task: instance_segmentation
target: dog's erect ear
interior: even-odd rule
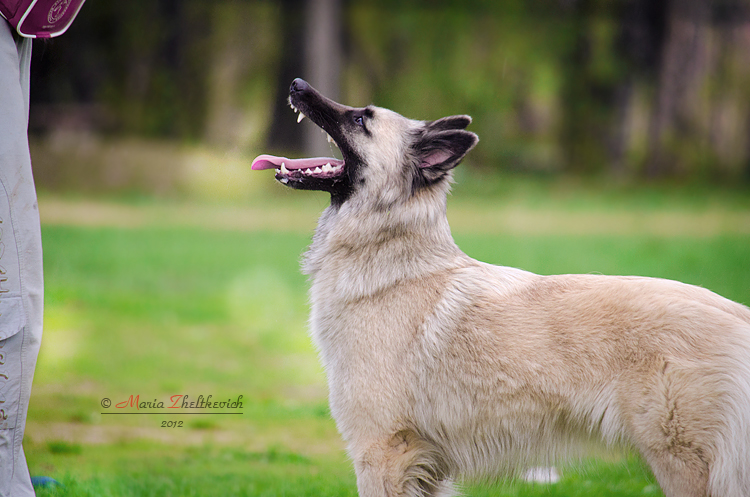
[[[427,123],[426,128],[433,131],[465,129],[472,121],[471,117],[467,115],[457,115],[446,117]]]
[[[450,170],[458,165],[463,158],[478,142],[478,136],[471,132],[456,129],[436,130],[427,125],[416,145],[416,150],[419,162],[419,171],[426,184],[431,184],[441,179]],[[458,117],[469,117],[467,116],[454,116]]]

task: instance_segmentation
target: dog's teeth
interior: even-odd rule
[[[281,170],[280,168],[276,168],[275,171],[276,174],[281,174]]]
[[[330,164],[331,163],[327,163],[322,167],[322,171],[323,173],[332,172],[333,170],[333,169]]]
[[[320,167],[316,167],[314,170],[315,173],[318,174],[322,173],[322,169]]]
[[[297,119],[297,123],[300,123],[305,117],[305,115],[301,112],[300,111]]]
[[[281,178],[279,181],[284,184],[287,184],[289,180],[287,179],[289,178]]]
[[[287,175],[288,173],[289,175],[289,170],[285,167],[285,163],[282,162],[282,164],[280,170],[281,174]]]
[[[303,174],[307,175],[311,175],[312,174],[312,170],[310,169],[304,169],[303,172]]]
[[[327,139],[328,143],[332,143],[335,144],[335,142],[329,134],[327,134]]]

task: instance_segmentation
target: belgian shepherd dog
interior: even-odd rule
[[[454,243],[446,216],[446,198],[454,169],[479,139],[466,129],[472,118],[461,114],[432,121],[413,120],[379,107],[352,108],[329,100],[299,78],[291,84],[289,102],[294,110],[320,127],[339,148],[344,160],[329,158],[292,159],[263,155],[254,160],[252,169],[275,169],[276,180],[292,188],[329,191],[332,203],[323,212],[302,268],[311,278],[310,330],[328,377],[331,411],[354,463],[360,496],[452,496],[457,478],[516,474],[533,464],[546,463],[574,454],[593,439],[632,447],[646,459],[667,497],[750,497],[750,309],[698,287],[662,279],[592,275],[543,276],[512,268],[493,266],[469,258]]]

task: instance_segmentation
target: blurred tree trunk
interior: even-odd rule
[[[618,68],[609,64],[614,46],[615,38],[610,36],[616,21],[610,5],[592,0],[582,0],[574,3],[571,15],[572,31],[575,35],[570,52],[564,63],[565,70],[561,101],[563,116],[561,143],[566,163],[566,169],[576,173],[595,173],[601,171],[609,161],[611,141],[611,132],[619,80]]]
[[[278,31],[274,36],[281,45],[280,52],[280,66],[278,70],[275,85],[277,92],[273,102],[274,106],[268,140],[268,146],[277,151],[285,153],[301,150],[303,139],[303,128],[295,124],[294,115],[289,106],[287,100],[289,86],[294,78],[303,75],[304,56],[305,0],[281,0],[281,10]]]
[[[287,103],[287,91],[292,80],[297,77],[302,77],[322,93],[333,99],[338,99],[339,93],[341,46],[341,0],[284,0],[282,4],[281,27],[283,31],[281,55],[282,59],[277,85],[279,93],[276,99],[269,141],[271,147],[285,152],[298,151],[304,147],[304,153],[312,155],[331,155],[330,147],[317,127],[308,121],[297,125]]]
[[[666,38],[662,48],[658,85],[650,124],[648,144],[648,156],[646,164],[646,173],[648,177],[656,177],[675,172],[672,154],[670,150],[677,135],[688,135],[689,116],[699,99],[700,86],[705,77],[707,40],[711,9],[711,0],[670,0],[668,4]]]
[[[618,37],[615,48],[615,56],[623,62],[624,70],[615,90],[615,108],[610,145],[610,172],[616,176],[625,176],[632,173],[630,161],[633,144],[643,132],[634,128],[634,121],[639,110],[636,100],[643,87],[656,86],[660,48],[663,44],[665,25],[666,5],[665,1],[645,0],[629,0],[620,4],[620,8],[616,15],[619,27]]]
[[[230,148],[238,144],[242,130],[242,112],[237,100],[240,90],[242,75],[246,70],[250,59],[253,55],[252,49],[244,43],[247,39],[246,30],[252,34],[256,26],[252,23],[253,19],[245,15],[239,3],[222,1],[215,3],[211,8],[212,39],[207,77],[209,82],[207,96],[207,111],[205,127],[205,140],[213,147]],[[251,29],[246,29],[249,20]]]
[[[276,41],[279,28],[279,12],[277,7],[267,3],[224,0],[211,4],[211,41],[207,61],[208,69],[207,73],[208,89],[206,97],[205,140],[213,146],[228,149],[257,149],[265,137],[277,89],[273,87],[276,83],[274,75],[277,70],[279,58]]]
[[[341,64],[341,0],[308,0],[305,31],[305,57],[304,72],[306,80],[323,94],[334,100],[339,100]],[[318,128],[308,124],[305,128],[305,152],[312,156],[324,156],[331,154],[330,148],[323,134],[319,132]]]
[[[741,178],[745,172],[745,179],[750,179],[750,3],[746,0],[736,0],[723,3],[723,8],[715,10],[714,21],[720,32],[719,40],[720,52],[716,66],[712,71],[717,73],[721,85],[714,93],[714,103],[712,110],[710,142],[718,159],[718,173],[730,177]]]

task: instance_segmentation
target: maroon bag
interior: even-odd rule
[[[21,36],[32,38],[48,38],[62,35],[74,20],[85,0],[0,0],[0,13],[17,31]]]

